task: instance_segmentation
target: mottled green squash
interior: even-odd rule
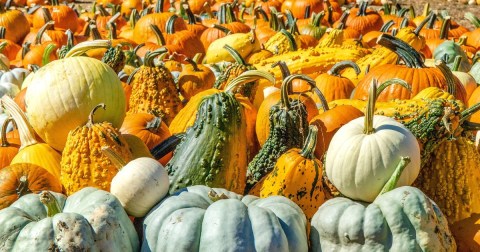
[[[307,111],[305,106],[300,100],[296,99],[292,100],[288,98],[288,87],[294,79],[303,79],[308,77],[301,75],[291,75],[284,79],[281,89],[281,101],[275,105],[270,110],[270,133],[265,143],[260,151],[248,165],[247,178],[247,190],[252,187],[273,169],[278,158],[287,151],[292,148],[301,148],[308,133],[308,128]]]
[[[126,58],[121,46],[122,45],[118,45],[115,47],[111,47],[107,50],[102,58],[102,62],[108,65],[117,73],[121,71],[124,67],[126,62]]]

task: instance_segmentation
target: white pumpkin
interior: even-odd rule
[[[420,148],[414,135],[404,126],[393,119],[385,116],[373,115],[373,111],[377,94],[375,80],[371,88],[367,109],[366,116],[355,119],[341,127],[333,137],[326,154],[326,162],[325,166],[327,177],[342,194],[352,199],[371,202],[376,198],[385,184],[393,173],[402,155],[411,157],[411,163],[406,167],[396,186],[407,186],[412,184],[419,174],[420,166]],[[380,91],[384,89],[387,83],[383,83]]]
[[[131,161],[127,164],[117,155],[111,149],[107,148],[102,150],[117,166],[120,169],[111,182],[110,192],[117,197],[128,214],[135,217],[143,217],[159,202],[167,195],[169,188],[169,177],[164,167],[156,160],[152,158],[144,157],[138,158]]]
[[[16,84],[8,82],[1,82],[0,80],[0,97],[3,97],[3,95],[7,95],[13,98],[14,97],[18,94],[20,90],[18,86]]]
[[[21,88],[22,84],[25,79],[30,73],[27,69],[20,68],[16,68],[11,70],[5,71],[0,71],[0,84],[3,83],[11,83],[16,84],[18,88]]]

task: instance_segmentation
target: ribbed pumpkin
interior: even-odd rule
[[[14,101],[7,96],[0,98],[4,106],[15,122],[17,126],[21,144],[19,151],[10,164],[23,163],[28,163],[35,164],[45,169],[58,179],[60,178],[60,165],[61,155],[47,144],[38,142],[35,138],[35,132],[29,123],[25,115]]]
[[[140,138],[146,145],[150,149],[151,149],[166,139],[171,136],[170,132],[167,125],[161,120],[161,118],[152,114],[144,113],[137,113],[133,114],[128,114],[125,119],[119,131],[123,134],[132,134]]]
[[[106,108],[105,104],[98,104],[91,112],[86,125],[78,127],[70,132],[68,136],[65,149],[62,153],[61,166],[61,181],[65,189],[66,194],[70,195],[80,190],[85,187],[95,187],[109,192],[111,181],[118,171],[117,167],[104,154],[100,154],[102,146],[108,146],[127,162],[132,161],[132,155],[129,150],[129,147],[122,135],[108,122],[95,123],[93,118],[96,110],[101,107]]]
[[[327,102],[329,102],[338,99],[345,99],[350,98],[351,94],[355,87],[355,85],[347,78],[341,76],[340,72],[345,69],[350,67],[354,69],[357,74],[359,74],[361,70],[359,68],[354,62],[350,61],[343,61],[336,64],[326,73],[321,74],[315,78],[316,85],[323,94]]]
[[[302,149],[296,148],[290,149],[279,157],[272,171],[264,178],[260,191],[260,197],[265,198],[274,195],[279,195],[284,196],[290,199],[301,207],[309,221],[318,209],[318,208],[325,200],[325,195],[323,189],[322,177],[323,173],[323,164],[316,158],[314,153],[317,140],[317,136],[318,130],[316,126],[310,126],[308,136]]]
[[[348,17],[346,21],[346,26],[354,29],[360,32],[360,34],[365,34],[371,31],[378,30],[383,26],[383,21],[380,15],[376,11],[367,9],[368,5],[368,1],[362,1],[358,8],[351,9]]]
[[[0,170],[0,210],[7,207],[24,195],[30,193],[37,193],[46,190],[62,193],[62,186],[58,178],[55,177],[43,168],[34,164],[24,163],[18,163],[6,167]]]
[[[23,87],[28,87],[25,97],[25,101],[30,122],[37,133],[48,144],[58,150],[63,150],[69,131],[86,123],[90,111],[98,104],[103,102],[110,108],[115,108],[105,112],[100,110],[97,114],[97,120],[111,122],[114,127],[120,127],[125,117],[125,94],[117,74],[107,65],[96,59],[81,56],[75,57],[71,56],[81,55],[90,49],[109,46],[108,41],[90,41],[80,43],[70,50],[64,59],[54,61],[40,69],[24,81]]]
[[[186,58],[186,61],[190,64],[183,65],[182,70],[178,79],[178,84],[180,92],[184,98],[188,101],[192,97],[198,93],[207,89],[212,88],[216,80],[215,76],[211,69],[205,65],[199,64],[193,59]]]
[[[13,1],[9,0],[1,7],[0,14],[0,26],[6,27],[6,38],[15,42],[16,43],[21,43],[22,39],[28,34],[30,30],[30,26],[26,17],[22,11],[15,9],[10,10],[10,5]]]
[[[172,74],[167,68],[161,65],[156,67],[154,64],[154,58],[159,55],[167,51],[163,48],[147,53],[144,59],[144,63],[134,74],[131,82],[132,88],[132,92],[130,97],[128,113],[148,113],[152,111],[160,115],[167,125],[170,123],[183,106],[177,92]]]
[[[0,169],[1,169],[9,165],[19,150],[20,144],[19,142],[9,142],[7,138],[7,133],[6,131],[9,124],[10,123],[14,123],[13,119],[9,119],[7,118],[0,129],[0,135],[1,139],[0,146]]]

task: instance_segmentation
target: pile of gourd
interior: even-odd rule
[[[2,5],[0,13],[0,251],[317,251],[419,251],[480,251],[480,156],[476,131],[480,129],[480,56],[480,20],[469,12],[464,16],[479,28],[471,31],[459,25],[445,12],[430,11],[428,4],[422,15],[416,16],[412,7],[386,4],[377,12],[365,2],[358,3],[312,0],[207,1],[203,0],[143,2],[138,0],[100,0],[89,10],[81,10],[72,4],[32,1],[8,1]]]

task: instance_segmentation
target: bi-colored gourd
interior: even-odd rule
[[[325,164],[326,174],[334,186],[345,196],[355,200],[371,202],[376,198],[385,184],[391,176],[401,156],[409,156],[412,161],[405,170],[399,180],[398,186],[411,185],[418,175],[420,167],[420,149],[415,137],[406,127],[389,117],[374,115],[375,101],[381,91],[389,85],[396,83],[408,88],[408,84],[403,81],[396,79],[384,83],[380,85],[377,93],[377,84],[375,80],[371,83],[370,93],[365,116],[353,120],[341,127],[333,137],[328,148]]]
[[[446,217],[442,213],[436,204],[417,188],[406,186],[395,188],[403,169],[407,166],[408,158],[402,157],[393,175],[386,184],[380,195],[370,204],[342,197],[333,198],[325,202],[314,215],[311,223],[310,240],[313,251],[340,251],[344,250],[387,251],[456,251],[456,243],[449,229]]]
[[[211,188],[204,186],[190,186],[161,201],[145,219],[143,229],[144,238],[142,244],[142,251],[186,252],[191,251],[285,251],[308,252],[308,244],[306,231],[307,227],[307,221],[301,209],[289,199],[281,196],[273,196],[263,199],[251,195],[243,196],[223,189]]]
[[[54,249],[61,251],[107,251],[111,252],[118,251],[139,251],[139,240],[134,227],[120,203],[113,195],[107,192],[93,188],[86,188],[68,197],[55,192],[45,191],[39,194],[28,194],[22,197],[10,206],[0,211],[0,237],[5,237],[0,245],[0,251],[47,251]]]
[[[108,122],[94,122],[94,116],[97,109],[101,107],[106,108],[105,104],[99,104],[90,113],[88,122],[84,126],[80,126],[70,132],[68,136],[65,149],[62,153],[61,166],[61,181],[65,189],[66,194],[70,195],[80,190],[85,187],[95,187],[107,191],[110,189],[110,183],[118,171],[117,167],[104,155],[100,153],[103,146],[108,146],[127,162],[133,158],[128,145],[120,133]]]

